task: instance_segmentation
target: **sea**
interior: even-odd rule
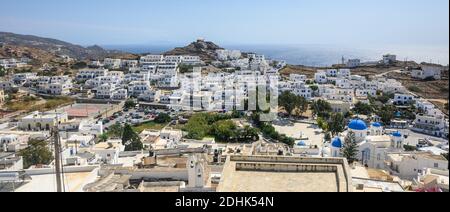
[[[251,52],[259,54],[264,54],[267,58],[277,60],[285,60],[288,64],[321,67],[342,63],[342,58],[346,59],[359,59],[363,62],[372,62],[381,60],[383,54],[393,54],[397,55],[397,59],[401,61],[407,60],[409,61],[435,63],[445,65],[449,65],[449,50],[448,46],[444,47],[438,46],[390,46],[382,47],[378,46],[374,47],[354,47],[331,45],[223,45],[222,47],[227,49],[240,50],[243,52]],[[113,49],[138,54],[160,54],[172,50],[173,48],[182,46],[184,45],[163,44],[165,45],[144,44],[142,45],[104,45],[103,47],[107,49]]]

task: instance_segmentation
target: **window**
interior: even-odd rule
[[[434,163],[434,168],[439,168],[439,164],[438,163]]]

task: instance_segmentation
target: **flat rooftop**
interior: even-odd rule
[[[55,174],[46,174],[44,175],[35,175],[31,176],[32,180],[27,183],[16,189],[16,192],[57,192],[56,183],[56,178]],[[83,186],[95,180],[97,175],[92,172],[81,172],[79,173],[67,173],[63,176],[65,176],[65,192],[82,192]]]
[[[79,118],[88,117],[92,117],[98,115],[107,109],[111,109],[110,108],[115,105],[101,104],[73,104],[75,105],[68,106],[58,110],[62,112],[62,111],[67,113],[69,117],[81,117]]]
[[[217,191],[220,192],[343,192],[352,191],[352,185],[348,165],[345,159],[337,158],[309,158],[289,157],[267,156],[230,156],[224,166],[221,179]]]

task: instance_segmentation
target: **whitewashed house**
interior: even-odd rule
[[[398,176],[403,179],[407,179],[411,180],[417,177],[424,170],[428,168],[432,168],[438,170],[448,171],[448,160],[444,156],[440,155],[435,155],[429,152],[409,152],[407,153],[388,153],[386,159],[386,166],[391,173],[392,174]]]
[[[326,72],[327,77],[337,77],[338,70],[336,69],[327,69]]]
[[[116,90],[116,86],[113,84],[102,84],[96,88],[96,98],[99,99],[111,99],[115,90]]]
[[[355,68],[360,66],[361,64],[361,60],[359,59],[349,59],[347,62],[347,67],[351,68]]]
[[[417,114],[416,117],[415,121],[414,121],[412,130],[418,132],[422,133],[439,137],[444,137],[448,136],[448,125],[449,127],[448,120],[442,115],[437,115],[437,116],[422,114]]]
[[[416,69],[412,70],[411,75],[414,78],[423,80],[428,79],[439,80],[441,79],[442,69],[442,68],[438,66],[427,65],[423,65],[422,64],[421,69]]]
[[[388,65],[396,62],[397,60],[397,56],[395,55],[389,54],[385,54],[387,55],[383,55],[383,60],[382,60],[385,65]]]
[[[134,68],[139,66],[139,61],[137,60],[121,60],[120,68]]]
[[[79,81],[85,81],[87,80],[96,78],[101,76],[105,76],[108,74],[109,70],[107,69],[84,69],[82,70],[78,71],[76,79]]]
[[[121,59],[115,59],[109,58],[105,58],[103,63],[104,67],[111,69],[119,69],[121,66]]]
[[[199,65],[203,63],[200,57],[199,56],[195,56],[185,55],[184,57],[183,55],[183,59],[181,63],[181,64],[192,65]]]
[[[351,70],[349,69],[339,69],[337,75],[338,78],[349,78],[351,75]]]
[[[149,89],[151,90],[144,91],[144,93],[140,94],[138,97],[139,100],[147,102],[159,102],[160,100],[161,94],[161,90]]]
[[[142,56],[140,59],[139,63],[142,65],[144,65],[150,63],[152,64],[162,62],[164,60],[164,56],[162,55],[145,55],[147,56]]]
[[[129,82],[128,88],[128,92],[130,96],[137,97],[142,94],[151,89],[150,82],[148,81],[134,81],[130,83]]]
[[[36,77],[37,75],[37,73],[16,73],[18,74],[14,74],[13,79],[12,79],[15,84],[23,85],[23,84]]]
[[[296,82],[298,81],[305,82],[307,80],[307,76],[306,75],[294,74],[290,74],[290,81]]]
[[[29,115],[24,117],[19,121],[18,128],[25,131],[48,131],[53,127],[66,122],[68,121],[68,114],[64,112],[63,113],[51,112],[47,112],[43,113],[39,112],[34,112]]]
[[[121,88],[123,89],[117,89],[114,91],[112,93],[111,99],[116,100],[126,100],[128,97],[128,91],[129,90]]]
[[[315,75],[315,82],[320,84],[324,84],[328,82],[328,78],[326,72],[322,70],[318,70],[316,74]]]
[[[413,95],[409,94],[396,93],[393,100],[394,102],[394,104],[401,105],[411,104],[414,103],[416,98]]]

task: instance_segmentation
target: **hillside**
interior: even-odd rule
[[[168,55],[185,55],[200,56],[202,60],[208,62],[212,61],[216,59],[216,55],[215,50],[224,49],[220,47],[212,42],[201,40],[197,40],[197,41],[192,43],[187,46],[183,47],[179,47],[172,50],[163,54]]]
[[[6,32],[0,32],[0,43],[3,46],[9,46],[14,49],[22,49],[31,51],[31,49],[37,50],[41,50],[45,52],[56,56],[65,55],[79,60],[98,59],[102,59],[105,57],[113,56],[118,54],[122,54],[122,52],[105,50],[99,46],[93,46],[85,48],[81,46],[58,40],[49,38],[45,38],[31,35],[23,35]]]

